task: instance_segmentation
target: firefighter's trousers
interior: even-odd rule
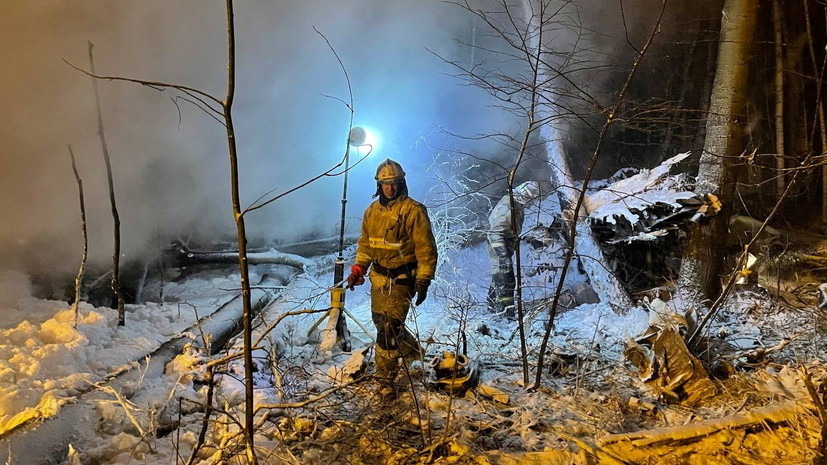
[[[373,271],[369,276],[371,284],[371,303],[372,319],[376,328],[376,376],[392,382],[398,372],[400,358],[409,363],[422,357],[422,350],[418,341],[405,326],[405,322],[414,292],[414,278],[410,277],[393,279]]]
[[[489,242],[489,255],[492,280],[488,292],[488,307],[489,311],[497,313],[514,306],[514,295],[516,282],[512,258],[514,253],[514,248],[505,243],[497,242]]]

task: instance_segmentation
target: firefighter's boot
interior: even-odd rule
[[[397,392],[395,381],[399,368],[399,359],[400,355],[397,350],[385,350],[375,345],[375,377],[379,385],[379,393],[383,401],[388,400],[392,400],[396,398]]]
[[[411,364],[416,361],[420,361],[424,360],[424,352],[419,342],[407,328],[403,328],[399,337],[398,352],[406,367],[410,367]]]

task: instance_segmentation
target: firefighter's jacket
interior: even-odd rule
[[[379,200],[375,201],[366,209],[363,219],[360,238],[357,245],[355,263],[366,268],[375,263],[387,269],[394,269],[417,262],[416,279],[433,279],[437,260],[437,248],[426,207],[406,195],[402,195],[383,206]]]
[[[496,205],[489,216],[489,229],[487,233],[489,243],[492,248],[501,247],[505,247],[509,252],[513,252],[520,234],[524,218],[524,205],[515,198],[515,210],[514,212],[516,231],[512,225],[512,210],[509,196],[505,195]]]

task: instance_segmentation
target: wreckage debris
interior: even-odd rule
[[[715,395],[718,390],[703,365],[687,348],[683,335],[688,333],[686,320],[681,317],[664,302],[657,299],[650,305],[650,326],[639,338],[628,340],[624,355],[638,369],[641,381],[651,388],[655,397],[669,403],[680,403],[691,406]]]
[[[458,354],[448,351],[444,351],[441,355],[433,357],[429,363],[429,376],[427,382],[428,389],[442,391],[454,395],[463,395],[467,391],[476,387],[479,381],[479,371],[478,364],[471,361],[465,354]]]
[[[757,392],[781,401],[770,405],[743,410],[727,416],[639,431],[606,435],[598,440],[595,449],[619,459],[623,463],[708,463],[765,464],[810,463],[819,456],[819,437],[823,428],[819,414],[818,397],[806,371],[800,373],[786,368],[777,373],[764,372],[765,383],[753,386]]]

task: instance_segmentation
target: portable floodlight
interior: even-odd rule
[[[346,212],[348,175],[350,167],[349,162],[351,146],[358,150],[362,147],[367,147],[369,153],[374,151],[377,138],[367,129],[358,126],[352,128],[348,135],[345,154],[343,178],[343,191],[341,203],[341,210],[338,252],[334,268],[334,284],[331,290],[331,305],[327,327],[319,349],[330,350],[338,342],[342,351],[351,351],[351,345],[345,317],[344,303],[345,299],[344,274],[344,259],[343,255]],[[335,321],[335,330],[333,327]]]

